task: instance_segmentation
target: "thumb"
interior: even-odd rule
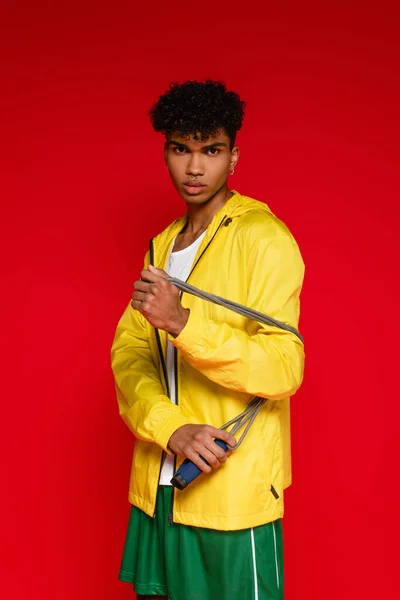
[[[164,270],[160,269],[157,268],[150,264],[148,266],[148,270],[153,273],[160,276],[165,278],[169,277],[167,273]]]

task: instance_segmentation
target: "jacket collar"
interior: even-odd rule
[[[187,220],[187,213],[185,215],[177,219],[160,234],[152,240],[154,251],[155,266],[159,268],[165,269],[169,253],[173,242],[175,238],[183,228]],[[242,196],[236,191],[232,189],[233,195],[217,212],[214,216],[207,229],[206,233],[198,250],[195,260],[195,262],[210,242],[223,221],[232,216],[237,208],[240,207],[243,201]]]

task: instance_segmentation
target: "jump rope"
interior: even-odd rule
[[[210,293],[201,290],[185,282],[172,277],[166,279],[183,292],[187,293],[213,303],[224,307],[252,320],[288,331],[297,336],[304,345],[304,340],[298,330],[293,327],[256,310],[243,305]],[[244,411],[220,427],[223,431],[232,426],[229,432],[232,436],[244,426],[246,426],[236,445],[232,447],[225,442],[219,439],[213,441],[224,450],[236,450],[242,443],[260,410],[267,400],[256,395]],[[195,478],[199,476],[202,472],[191,460],[185,459],[171,480],[171,484],[179,490],[185,489]],[[207,464],[209,464],[203,457],[199,457]]]

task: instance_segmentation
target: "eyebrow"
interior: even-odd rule
[[[227,147],[227,144],[223,142],[216,142],[212,143],[202,147],[203,150],[205,150],[216,147],[220,146]],[[183,143],[174,140],[170,140],[166,142],[166,146],[168,146],[171,144],[181,147],[185,149],[189,149],[187,145]]]

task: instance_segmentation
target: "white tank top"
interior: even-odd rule
[[[197,240],[185,249],[175,252],[171,251],[168,259],[166,271],[171,277],[175,277],[184,281],[188,278],[196,255],[199,247],[207,231],[204,231]],[[166,363],[171,402],[177,404],[175,382],[175,356],[176,350],[172,343],[168,339],[167,346],[167,359]],[[174,456],[166,455],[161,471],[159,485],[171,485],[170,481],[173,476],[174,470]]]

